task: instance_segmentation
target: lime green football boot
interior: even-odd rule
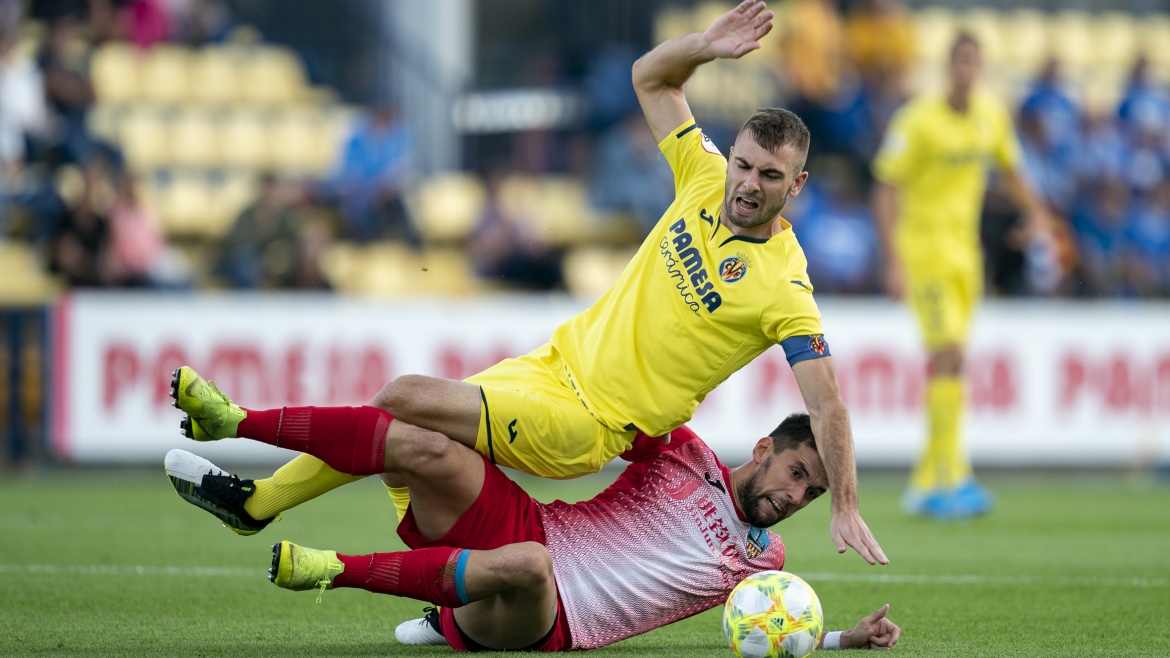
[[[316,589],[324,590],[333,588],[333,580],[344,571],[344,564],[339,560],[335,551],[326,551],[302,547],[286,540],[274,545],[272,563],[269,569],[269,580],[280,587],[296,591]],[[319,594],[316,602],[322,601]]]
[[[181,423],[184,435],[197,441],[208,441],[237,437],[238,424],[246,417],[247,413],[216,388],[215,383],[202,379],[190,366],[182,366],[174,371],[171,389],[171,396],[175,401],[172,405],[188,413]]]

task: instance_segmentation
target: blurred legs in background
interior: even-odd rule
[[[980,294],[980,273],[955,273],[918,276],[907,272],[907,298],[921,325],[929,356],[928,375],[925,403],[928,426],[927,444],[911,475],[909,486],[903,499],[903,507],[907,513],[928,516],[941,520],[971,517],[989,512],[994,502],[991,494],[978,485],[974,478],[968,451],[962,440],[962,427],[966,388],[963,378],[964,346],[972,315]]]

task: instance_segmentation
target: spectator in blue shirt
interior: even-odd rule
[[[826,175],[828,182],[818,185],[811,181],[802,192],[801,197],[810,196],[800,207],[795,229],[807,259],[810,279],[818,289],[828,292],[855,294],[873,292],[877,269],[878,237],[871,217],[866,206],[856,194],[861,184],[846,184]]]
[[[1136,205],[1128,220],[1125,233],[1132,257],[1127,259],[1131,282],[1138,293],[1144,296],[1165,295],[1170,294],[1170,180],[1163,180],[1157,186],[1149,199]]]
[[[642,235],[648,234],[674,199],[674,178],[670,167],[662,157],[641,113],[628,116],[609,130],[603,137],[594,160],[590,188],[591,202],[600,210],[632,213],[636,218]]]
[[[1101,295],[1115,295],[1130,292],[1126,284],[1125,261],[1127,246],[1126,227],[1131,208],[1131,190],[1125,182],[1114,179],[1107,179],[1100,183],[1100,190],[1095,196],[1082,199],[1072,216],[1072,221],[1081,255],[1081,272],[1089,292]]]
[[[1051,58],[1020,108],[1020,136],[1025,155],[1025,168],[1050,205],[1060,213],[1066,215],[1073,204],[1076,191],[1076,166],[1078,159],[1079,130],[1081,121],[1079,109],[1060,84],[1057,61]]]
[[[358,121],[346,143],[339,170],[329,182],[328,189],[337,196],[344,225],[344,236],[358,241],[394,239],[417,243],[417,233],[407,214],[402,198],[404,188],[413,171],[413,140],[408,126],[400,121],[395,107],[385,104],[375,108],[368,117]]]
[[[1170,175],[1170,166],[1167,149],[1170,144],[1170,96],[1164,86],[1151,79],[1148,61],[1142,58],[1135,64],[1130,82],[1118,111],[1118,116],[1132,150],[1126,160],[1126,178],[1139,193],[1149,193],[1162,180]]]

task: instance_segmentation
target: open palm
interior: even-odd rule
[[[766,10],[764,1],[746,0],[716,20],[704,33],[704,38],[713,50],[716,57],[723,58],[737,59],[754,50],[760,48],[759,40],[772,29],[774,13]]]

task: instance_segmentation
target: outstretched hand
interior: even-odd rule
[[[852,547],[870,564],[880,563],[888,566],[889,561],[857,510],[849,512],[839,512],[834,509],[830,525],[830,533],[839,553],[845,553],[848,547]]]
[[[841,638],[841,648],[866,649],[888,649],[893,647],[897,642],[900,636],[900,628],[886,617],[890,606],[886,604],[882,608],[861,620],[853,629],[843,632]]]
[[[774,13],[766,10],[765,2],[757,0],[745,0],[717,20],[704,32],[704,38],[717,58],[737,59],[750,52],[760,48],[759,40],[772,30]]]

